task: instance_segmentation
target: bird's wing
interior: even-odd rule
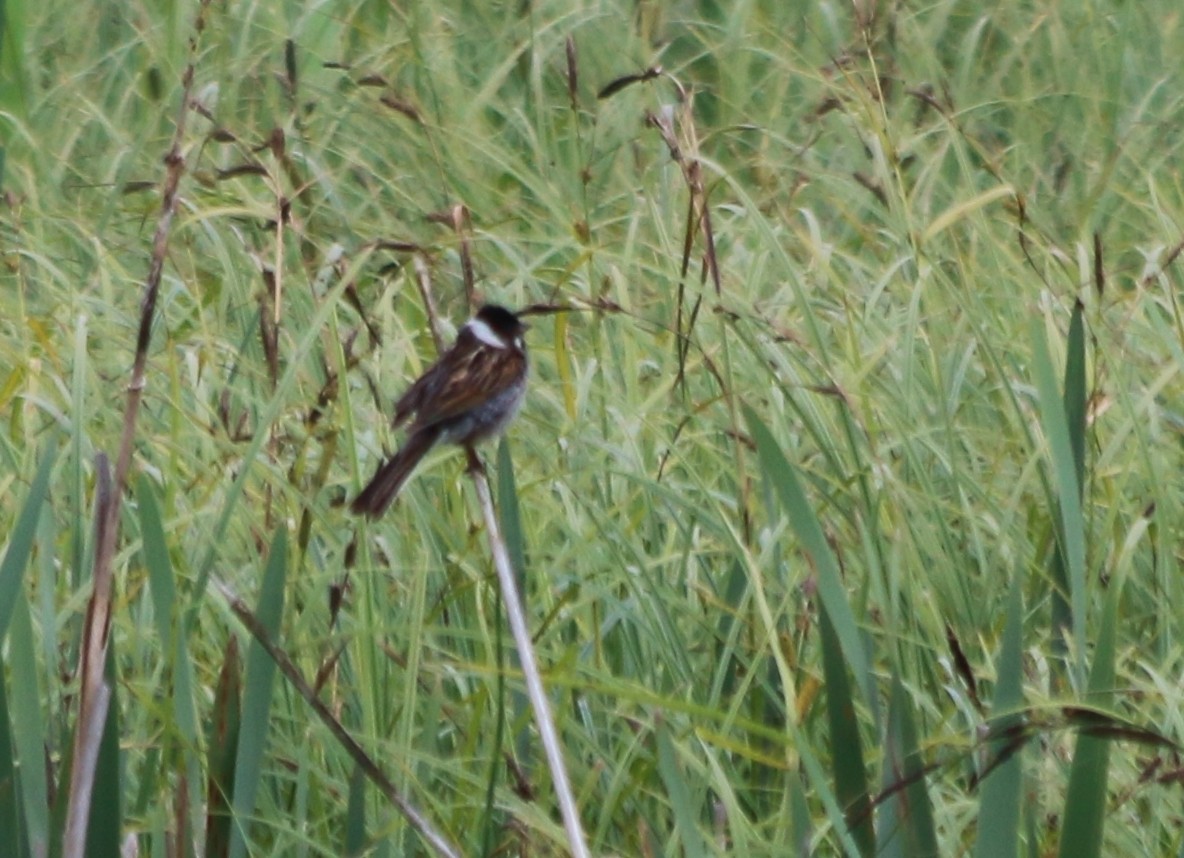
[[[395,426],[414,413],[413,430],[439,423],[482,405],[516,383],[526,370],[526,355],[517,349],[491,347],[472,337],[462,336],[395,404]]]

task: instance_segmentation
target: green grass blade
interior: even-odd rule
[[[883,804],[878,829],[877,855],[898,855],[902,858],[938,858],[939,850],[923,760],[919,749],[910,700],[898,675],[894,675],[890,699],[884,750],[885,760],[882,783],[884,788],[894,790]]]
[[[142,474],[136,485],[137,506],[139,511],[143,561],[147,572],[153,608],[153,617],[162,652],[170,654],[171,666],[173,725],[179,735],[181,751],[186,758],[185,775],[189,785],[191,824],[196,827],[200,814],[204,812],[208,829],[213,811],[208,807],[204,809],[198,785],[202,783],[202,765],[198,758],[199,738],[198,718],[194,705],[190,659],[187,641],[183,635],[175,632],[177,609],[175,575],[158,503],[152,481]],[[221,747],[233,763],[234,742],[228,745],[208,745],[211,749]],[[237,711],[240,701],[236,694],[233,703],[235,710],[235,736],[237,736]],[[215,695],[215,720],[219,709],[219,690]],[[228,837],[220,842],[224,855]],[[228,825],[229,814],[223,814],[224,824]],[[219,798],[229,799],[228,792]]]
[[[978,827],[975,848],[975,858],[1014,858],[1017,854],[1020,836],[1022,786],[1023,780],[1021,749],[992,769],[982,782]],[[1022,627],[1023,613],[1022,575],[1018,572],[1014,575],[1007,605],[1002,644],[997,664],[997,680],[991,711],[998,714],[988,721],[992,735],[1001,736],[988,742],[988,765],[1011,749],[1012,743],[1007,737],[1007,730],[1020,726],[1022,719],[1018,712],[1023,703]]]
[[[75,660],[79,637],[72,629],[70,619],[61,616],[55,603],[55,595],[62,571],[59,536],[64,534],[59,530],[56,515],[43,513],[38,520],[38,533],[33,551],[35,565],[33,571],[27,573],[29,583],[26,589],[34,599],[29,603],[34,623],[40,634],[40,661],[44,665]],[[67,528],[70,541],[85,541],[85,533],[91,529],[85,515],[71,521]],[[63,641],[68,641],[70,646],[63,646]]]
[[[1095,858],[1102,853],[1111,742],[1109,738],[1080,733],[1077,738],[1063,815],[1062,837],[1059,854],[1063,858]],[[1116,674],[1117,633],[1120,620],[1120,605],[1125,574],[1114,579],[1108,592],[1089,678],[1087,703],[1095,707],[1107,710],[1113,703]]]
[[[24,114],[29,97],[28,77],[24,61],[25,51],[25,3],[21,0],[0,0],[0,110],[6,113]],[[0,183],[4,179],[3,164],[0,160]],[[0,146],[6,142],[6,136],[0,136]]]
[[[1063,399],[1058,391],[1053,368],[1040,320],[1032,320],[1033,361],[1037,384],[1042,425],[1049,449],[1060,515],[1059,530],[1065,559],[1071,616],[1070,626],[1076,654],[1073,669],[1084,680],[1086,639],[1085,540],[1080,484],[1074,452],[1074,443]]]
[[[498,446],[497,478],[498,510],[503,537],[510,555],[517,582],[518,591],[525,602],[529,592],[526,588],[526,566],[525,545],[517,486],[508,441],[504,436]],[[521,725],[515,737],[514,748],[518,764],[526,771],[530,771],[533,745],[528,695],[516,687],[511,694],[513,709],[513,723]],[[496,633],[499,656],[505,650],[503,646],[505,627],[499,615]],[[504,726],[503,716],[499,713],[496,730],[498,753],[500,758],[500,741]],[[520,664],[517,648],[511,647],[509,651],[510,663],[516,670]],[[499,697],[504,694],[505,684],[500,677],[497,686]],[[501,609],[501,595],[499,591],[496,604]],[[496,703],[499,707],[503,704],[500,698]]]
[[[108,640],[107,655],[104,667],[104,676],[111,693],[96,762],[93,792],[87,827],[86,855],[119,855],[124,819],[122,766],[120,746],[119,684],[116,671],[116,641],[113,637]]]
[[[154,617],[163,652],[172,652],[173,609],[175,598],[175,588],[173,571],[159,509],[151,483],[146,475],[141,475],[137,483],[137,498],[139,510],[143,557],[149,580]]]
[[[706,854],[706,846],[697,824],[698,814],[693,802],[691,790],[678,763],[677,753],[664,720],[659,718],[655,726],[655,735],[659,772],[666,789],[674,817],[675,828],[682,844],[682,854],[688,858],[703,858]]]
[[[1110,739],[1082,734],[1077,738],[1066,799],[1061,843],[1058,854],[1063,858],[1096,858],[1102,854],[1104,824],[1106,813],[1106,797],[1109,773]]]
[[[16,523],[9,536],[8,548],[0,565],[0,644],[4,640],[16,601],[22,601],[21,581],[36,534],[42,503],[45,497],[51,471],[57,450],[51,446],[44,454]]]
[[[721,608],[718,612],[715,637],[716,643],[714,691],[711,698],[731,697],[737,685],[738,673],[743,667],[738,656],[736,639],[743,631],[742,614],[748,583],[743,564],[734,561],[730,566],[727,576],[720,589]]]
[[[174,689],[172,705],[173,725],[177,731],[182,745],[181,751],[184,757],[184,765],[180,768],[187,784],[184,794],[188,799],[188,810],[184,823],[189,829],[198,830],[204,807],[201,790],[203,762],[198,751],[200,747],[198,717],[194,701],[195,696],[194,672],[186,638],[178,633],[175,637],[175,650],[173,656],[174,673],[173,677]],[[181,810],[174,811],[179,815]]]
[[[819,624],[828,722],[836,796],[845,813],[851,833],[864,857],[875,854],[875,836],[869,786],[860,733],[842,651],[827,611],[824,605],[819,611]]]
[[[78,522],[86,519],[90,498],[86,480],[88,453],[85,443],[86,439],[85,421],[75,420],[71,424],[68,442],[67,489],[65,499],[72,514]],[[78,415],[87,413],[87,402],[86,398],[88,375],[91,368],[88,350],[88,316],[80,315],[75,321],[73,351],[73,370],[71,382],[71,403],[72,413]],[[71,561],[70,572],[74,586],[80,586],[90,567],[87,556],[87,540],[90,529],[86,527],[73,527],[71,534]]]
[[[1087,407],[1086,364],[1083,306],[1082,301],[1077,301],[1072,312],[1067,340],[1067,349],[1064,382],[1063,400],[1079,491],[1084,492],[1085,468],[1085,454]]]
[[[43,700],[36,673],[33,630],[28,605],[20,601],[11,613],[12,626],[8,649],[12,683],[12,722],[20,774],[19,783],[29,850],[32,855],[44,855],[50,842],[49,791],[45,761],[47,742],[46,724],[42,708]]]
[[[29,855],[21,805],[21,796],[14,751],[12,725],[6,690],[7,684],[4,677],[0,674],[0,832],[4,832],[10,852],[16,858],[25,858]]]
[[[364,854],[367,844],[365,817],[365,798],[367,781],[361,766],[355,766],[349,780],[344,846],[343,854],[349,858]]]
[[[206,855],[212,858],[228,855],[233,819],[231,801],[235,793],[234,785],[236,754],[240,739],[242,710],[242,669],[237,637],[231,636],[227,644],[217,685],[207,739],[207,760]]]
[[[246,834],[249,829],[249,821],[254,814],[257,791],[262,779],[262,767],[270,718],[275,664],[260,644],[252,639],[248,652],[242,718],[235,766],[233,808],[235,824],[232,830],[230,858],[243,858],[247,852]],[[274,641],[278,638],[283,611],[287,561],[287,533],[281,526],[271,544],[256,610],[257,617]]]
[[[1087,402],[1083,305],[1078,300],[1072,313],[1067,341],[1066,363],[1064,377],[1063,401],[1076,473],[1079,498],[1083,496],[1085,473],[1085,439]],[[1068,575],[1064,546],[1063,527],[1058,527],[1058,538],[1050,565],[1050,577],[1054,586],[1052,597],[1052,624],[1054,631],[1054,647],[1063,648],[1065,631],[1072,629],[1073,612],[1070,597],[1072,589]]]
[[[499,523],[518,579],[517,583],[521,593],[525,574],[526,564],[521,514],[512,460],[507,439],[503,437],[498,445],[497,452],[497,480]]]
[[[849,604],[837,562],[794,470],[787,460],[768,429],[752,409],[745,405],[744,414],[757,449],[763,472],[772,482],[794,529],[813,565],[817,578],[819,594],[833,624],[847,662],[868,701],[875,698],[875,687],[866,658],[861,632]]]
[[[149,806],[155,799],[161,789],[166,777],[162,762],[161,747],[157,745],[146,749],[142,762],[141,773],[138,779],[137,790],[128,808],[128,812],[131,817],[141,819],[148,815]]]

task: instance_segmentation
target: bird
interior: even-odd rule
[[[438,444],[470,445],[500,435],[515,418],[525,398],[529,361],[523,336],[528,327],[515,312],[494,304],[486,304],[461,328],[453,345],[407,389],[395,404],[392,426],[397,428],[413,416],[405,443],[383,464],[349,506],[354,514],[379,518],[393,502],[421,459]]]

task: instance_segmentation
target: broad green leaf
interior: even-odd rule
[[[1095,858],[1102,855],[1111,739],[1081,732],[1077,737],[1063,815],[1062,836],[1059,854],[1063,858]],[[1091,706],[1106,710],[1112,705],[1116,678],[1116,646],[1118,629],[1121,618],[1120,605],[1125,574],[1114,579],[1108,591],[1089,679],[1087,701]]]
[[[262,768],[271,713],[272,697],[276,667],[270,656],[257,640],[252,639],[248,652],[242,716],[235,766],[233,808],[235,824],[232,830],[230,858],[244,858],[247,852],[246,836],[255,812],[255,800],[262,777]],[[277,641],[282,618],[287,567],[287,532],[280,526],[270,548],[255,615],[273,642]]]
[[[42,709],[43,698],[37,678],[35,662],[33,632],[28,606],[22,600],[11,613],[12,633],[9,639],[8,660],[11,673],[11,718],[19,767],[20,794],[24,811],[25,829],[30,855],[44,855],[50,842],[49,791],[45,761],[47,738],[45,718]]]
[[[1077,301],[1070,322],[1064,379],[1063,401],[1077,479],[1078,498],[1083,496],[1085,474],[1085,441],[1087,396],[1085,372],[1085,341],[1082,303]],[[1063,655],[1065,631],[1072,629],[1074,613],[1070,599],[1072,585],[1068,577],[1063,524],[1057,527],[1058,537],[1050,564],[1050,575],[1054,588],[1052,594],[1052,622],[1054,650]]]
[[[7,847],[15,858],[25,858],[29,855],[21,803],[21,793],[14,753],[12,726],[4,676],[0,675],[0,832],[4,832]]]
[[[864,856],[872,856],[875,852],[875,836],[869,787],[860,733],[853,700],[840,645],[824,605],[819,611],[819,626],[826,694],[827,714],[836,796],[844,810],[850,831]]]
[[[139,509],[143,560],[148,574],[154,617],[163,652],[172,652],[173,612],[175,589],[173,571],[159,509],[151,483],[146,475],[141,475],[137,483],[137,500]]]
[[[216,688],[207,738],[207,764],[206,856],[225,856],[229,852],[233,819],[231,805],[235,790],[235,764],[241,729],[242,703],[242,669],[237,637],[231,636],[227,644]]]
[[[364,854],[367,844],[365,817],[365,801],[367,780],[361,767],[355,765],[350,777],[347,804],[344,846],[343,854],[349,858]]]
[[[119,681],[116,671],[116,637],[109,636],[103,676],[111,692],[96,762],[93,792],[87,828],[86,849],[87,855],[116,855],[120,853],[124,815],[122,764],[120,753]]]
[[[1023,783],[1022,750],[1015,746],[1016,739],[1009,736],[1009,732],[1021,728],[1023,718],[1018,712],[1023,703],[1022,629],[1023,615],[1022,573],[1017,572],[1013,576],[1006,612],[1004,632],[996,669],[997,679],[992,705],[993,717],[987,722],[993,737],[987,744],[989,765],[994,766],[982,782],[975,850],[975,858],[1016,858],[1020,840],[1021,802]],[[1001,754],[1009,754],[1007,760],[994,764]]]
[[[1085,628],[1086,615],[1085,541],[1081,488],[1074,451],[1074,443],[1063,399],[1058,392],[1052,364],[1039,320],[1032,320],[1032,335],[1034,350],[1033,360],[1038,390],[1042,425],[1049,449],[1060,516],[1059,542],[1064,552],[1070,606],[1072,635],[1076,652],[1075,673],[1084,678],[1086,641]]]
[[[910,699],[899,676],[894,673],[890,699],[884,750],[885,758],[882,782],[883,789],[892,791],[882,803],[878,829],[877,855],[905,858],[936,858],[940,855],[923,760],[920,752]]]

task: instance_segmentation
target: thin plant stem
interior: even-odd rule
[[[548,762],[573,858],[586,858],[590,855],[569,779],[549,703],[537,665],[529,631],[508,551],[500,531],[485,470],[476,452],[470,446],[467,450],[470,471],[483,515],[504,604],[516,646],[530,701],[534,710],[536,723]]]

